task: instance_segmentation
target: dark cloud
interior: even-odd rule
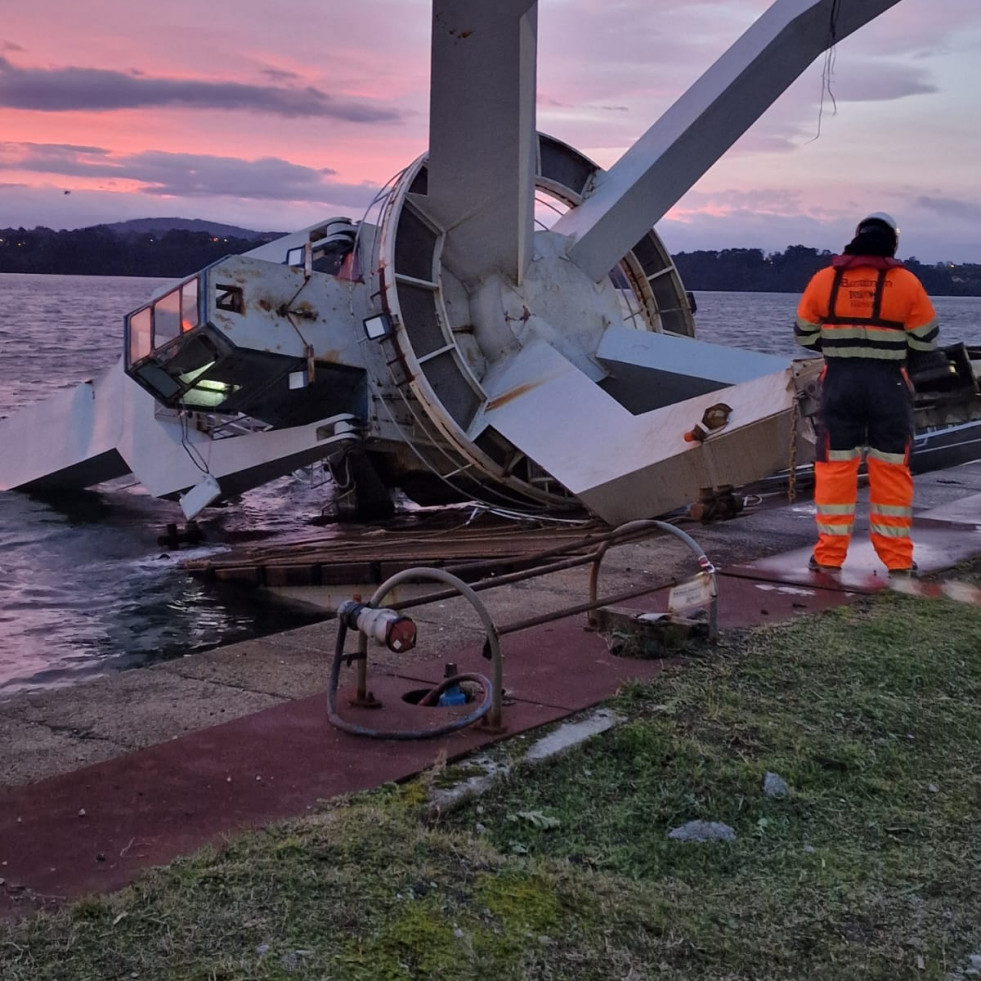
[[[943,219],[951,219],[976,225],[981,221],[981,203],[976,199],[959,199],[931,196],[920,196],[915,198],[913,202],[915,206]]]
[[[10,170],[38,172],[56,176],[139,183],[141,193],[154,196],[199,197],[227,196],[241,199],[322,202],[360,207],[369,204],[377,189],[374,185],[341,183],[329,180],[334,171],[301,166],[279,158],[268,157],[252,161],[228,157],[148,151],[128,156],[114,156],[104,149],[54,144],[43,145],[0,143],[0,158]]]
[[[77,111],[102,111],[154,107],[176,107],[196,109],[244,110],[288,117],[318,117],[365,123],[393,122],[402,117],[398,110],[338,98],[313,87],[285,87],[252,85],[240,83],[146,77],[137,73],[71,67],[58,69],[20,68],[0,56],[0,106],[46,112]]]
[[[0,160],[6,155],[16,156],[21,159],[30,159],[37,163],[49,158],[55,165],[67,157],[78,155],[109,155],[109,151],[103,148],[91,146],[70,144],[47,144],[4,142],[0,142]],[[29,169],[37,169],[35,166]]]
[[[13,42],[3,40],[5,41],[0,41],[0,50],[7,51],[22,52],[26,51],[23,47]]]
[[[537,105],[540,110],[572,111],[579,116],[590,113],[626,113],[631,111],[630,107],[623,105],[613,105],[586,103],[576,103],[562,102],[549,97],[537,99]]]
[[[274,81],[281,82],[295,81],[300,79],[301,77],[298,73],[286,70],[270,68],[264,68],[261,73]]]

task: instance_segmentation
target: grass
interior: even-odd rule
[[[689,665],[624,689],[614,705],[627,722],[549,764],[517,768],[489,794],[435,821],[425,805],[427,788],[448,775],[428,774],[413,783],[331,803],[305,820],[270,827],[148,874],[134,887],[0,929],[0,976],[6,981],[128,978],[215,981],[292,978],[366,979],[667,979],[939,979],[963,978],[970,954],[981,954],[981,609],[890,594],[822,615],[730,635]],[[725,822],[737,831],[732,842],[685,844],[667,839],[668,830],[693,818]],[[788,797],[767,798],[761,784],[770,770],[791,784]],[[981,561],[959,569],[959,577],[980,582]]]

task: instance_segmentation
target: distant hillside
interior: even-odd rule
[[[55,231],[49,228],[22,229],[0,228],[0,273],[29,273],[75,275],[109,275],[183,278],[229,255],[248,252],[279,236],[274,233],[263,233],[197,220],[184,222],[192,228],[174,228],[171,224],[182,219],[148,219],[141,229],[138,222],[125,222],[115,226],[99,225],[82,229]],[[160,222],[154,227],[146,224]]]
[[[184,278],[228,255],[245,253],[283,235],[278,232],[261,232],[201,219],[146,218],[74,230],[0,228],[0,273],[26,273],[135,276]],[[673,259],[686,289],[693,291],[724,291],[801,292],[812,274],[830,261],[831,253],[795,244],[782,252],[767,253],[760,249],[731,249],[674,254]],[[912,257],[905,260],[906,267],[919,277],[931,296],[981,296],[981,264],[922,264]]]
[[[252,241],[257,240],[269,241],[286,234],[282,232],[257,231],[196,218],[192,219],[173,217],[157,217],[136,219],[109,224],[103,226],[120,235],[160,234],[172,230],[202,232],[221,238],[235,238]]]
[[[782,252],[765,253],[759,249],[732,249],[678,253],[673,257],[677,269],[687,289],[694,291],[747,291],[800,293],[815,272],[829,263],[832,253],[794,244]],[[913,257],[904,259],[904,265],[920,279],[929,294],[936,296],[981,296],[981,265],[937,263],[932,265],[921,263]]]

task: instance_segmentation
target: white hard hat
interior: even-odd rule
[[[878,224],[887,226],[893,233],[897,241],[899,236],[899,226],[895,219],[887,213],[883,212],[877,212],[869,215],[862,219],[856,227],[855,234],[860,234],[865,227],[870,224]]]

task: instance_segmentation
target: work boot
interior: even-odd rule
[[[819,563],[813,554],[812,554],[808,562],[809,571],[823,573],[837,572],[841,571],[841,565],[826,565]]]
[[[910,567],[899,569],[889,569],[889,578],[918,578],[918,566],[914,561]]]

